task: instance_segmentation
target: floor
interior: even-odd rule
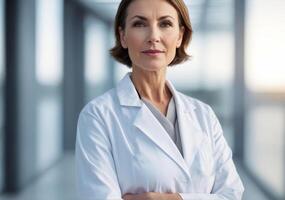
[[[80,200],[76,196],[75,186],[74,181],[74,156],[71,154],[67,154],[62,161],[48,171],[38,180],[32,184],[19,194],[10,196],[4,195],[6,196],[0,196],[0,200]],[[242,169],[238,166],[237,166],[240,175],[242,179],[246,189],[245,191],[243,200],[269,200],[262,195],[258,189],[244,173]]]

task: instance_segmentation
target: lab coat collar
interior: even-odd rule
[[[124,77],[118,84],[117,87],[117,94],[119,99],[120,105],[125,106],[130,106],[141,107],[142,105],[142,103],[139,96],[131,79],[130,76],[131,73],[129,71]]]
[[[202,142],[205,138],[205,135],[199,126],[199,122],[196,118],[195,111],[196,107],[193,99],[182,94],[176,90],[170,81],[166,82],[173,95],[175,101],[177,112],[178,121],[184,159],[178,149],[168,136],[164,129],[153,115],[149,109],[144,105],[140,99],[136,90],[130,78],[130,73],[128,73],[119,83],[117,87],[117,94],[119,99],[120,105],[125,106],[130,106],[141,107],[136,116],[133,123],[138,128],[154,143],[159,147],[173,160],[181,167],[186,174],[190,177],[189,171],[189,167],[191,166],[195,156],[198,151],[200,146]]]
[[[119,99],[120,105],[125,106],[130,106],[141,107],[142,105],[142,101],[141,101],[139,96],[132,81],[130,77],[131,73],[129,71],[124,77],[118,84],[117,87],[117,94]],[[169,88],[174,96],[175,100],[179,97],[177,97],[177,92],[175,88],[172,83],[168,80],[167,79],[166,83]],[[181,109],[185,112],[187,112],[190,110],[196,109],[194,104],[183,104],[184,107]]]

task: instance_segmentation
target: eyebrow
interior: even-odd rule
[[[142,20],[147,21],[147,18],[143,16],[137,15],[136,15],[129,20],[131,20],[135,18],[138,18]],[[169,15],[165,15],[167,16],[163,16],[158,19],[160,20],[164,20],[162,19],[170,18],[174,19],[175,18]]]

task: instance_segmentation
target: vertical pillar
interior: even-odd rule
[[[64,3],[64,70],[64,104],[64,135],[63,142],[64,150],[74,150],[74,147],[76,135],[76,130],[78,115],[83,106],[84,102],[84,11],[80,5],[71,0],[65,0]]]
[[[35,0],[28,0],[24,1],[18,0],[6,0],[5,5],[5,33],[6,37],[5,41],[6,57],[6,75],[5,98],[5,152],[4,157],[5,161],[4,190],[7,192],[14,192],[20,189],[36,175],[34,167],[35,159],[35,148],[36,142],[35,124],[36,119],[35,114],[35,105],[36,99],[34,75],[35,67]]]
[[[4,153],[4,191],[11,191],[15,190],[15,185],[18,181],[18,172],[17,168],[18,164],[18,157],[17,148],[19,145],[17,138],[17,133],[18,115],[16,114],[18,109],[17,82],[17,78],[16,74],[17,68],[16,69],[17,46],[18,41],[16,36],[18,31],[17,20],[18,14],[16,6],[18,0],[6,0],[5,5],[5,35],[6,39],[5,41],[6,59],[6,77],[5,100],[4,102],[5,106],[5,120],[5,133],[4,142],[5,146]],[[14,144],[12,149],[10,144]]]
[[[245,42],[245,0],[235,0],[234,8],[235,14],[234,13],[235,46],[235,68],[234,73],[235,71],[234,82],[234,123],[234,155],[239,159],[243,160],[244,156],[244,136],[245,132],[244,127],[245,121],[244,117],[245,117],[245,68],[244,64],[245,54],[244,50]]]

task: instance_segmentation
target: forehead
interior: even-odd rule
[[[170,3],[165,0],[134,0],[129,6],[127,10],[127,18],[131,18],[133,16],[137,15],[144,16],[148,18],[149,18],[153,17],[158,18],[162,16],[168,15],[174,18],[178,18],[178,15],[176,10]]]

